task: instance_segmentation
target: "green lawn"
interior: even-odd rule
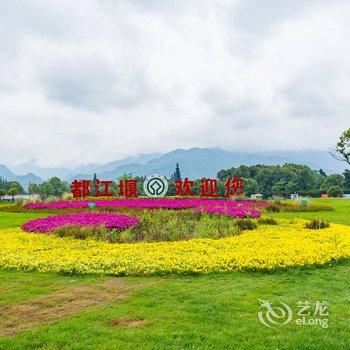
[[[350,225],[350,198],[342,199],[328,198],[326,199],[311,199],[308,203],[315,205],[324,205],[333,207],[337,210],[333,211],[307,212],[303,213],[291,213],[287,212],[273,213],[268,213],[268,216],[272,216],[276,218],[294,218],[296,217],[304,219],[323,219],[329,222],[339,223],[341,224]]]
[[[47,214],[41,213],[29,213],[31,212],[25,213],[1,212],[0,210],[0,229],[3,228],[13,228],[18,227],[27,221],[38,217],[42,217],[47,216]]]
[[[54,274],[16,271],[0,271],[0,334],[8,334],[0,337],[0,349],[287,349],[350,349],[349,326],[350,304],[350,262],[345,261],[330,267],[311,269],[292,269],[273,273],[237,272],[197,276],[138,277],[115,278],[95,276],[63,276]],[[258,321],[259,299],[287,303],[295,310],[297,301],[329,301],[329,328],[291,324],[267,328]],[[331,221],[350,225],[350,200],[315,200],[315,204],[331,205],[337,209],[333,212],[299,213],[275,213],[267,216],[295,218],[323,218]],[[0,228],[14,227],[39,214],[15,213],[0,213]],[[101,283],[117,283],[128,292],[115,289],[115,301]],[[92,299],[97,299],[94,307],[88,307]],[[71,290],[79,303],[74,303]],[[27,330],[19,329],[24,325],[29,325]],[[96,287],[96,293],[91,295],[91,289]],[[35,322],[30,318],[31,313],[35,315]]]

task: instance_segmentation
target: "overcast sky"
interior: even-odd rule
[[[204,147],[219,147],[230,150],[264,151],[269,150],[327,149],[332,146],[342,130],[350,127],[350,1],[273,0],[207,1],[156,0],[152,1],[67,0],[34,1],[28,0],[0,0],[0,162],[10,165],[31,161],[42,166],[69,166],[94,162],[107,162],[138,153],[164,152],[177,148]]]

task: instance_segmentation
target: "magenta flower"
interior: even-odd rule
[[[98,226],[102,225],[107,229],[119,229],[121,230],[129,228],[140,223],[139,219],[135,217],[121,214],[109,213],[72,213],[74,214],[53,215],[28,221],[22,227],[23,231],[34,232],[42,232],[47,233],[64,226],[76,226],[74,225],[85,227]]]
[[[100,199],[93,200],[97,207],[118,207],[141,208],[155,209],[159,208],[172,209],[182,209],[204,207],[219,207],[236,208],[241,207],[246,208],[263,207],[268,205],[268,203],[264,202],[241,201],[220,199],[204,199],[200,198],[184,199],[175,199],[165,198],[161,199],[157,198],[139,198],[135,199],[118,199],[104,200]],[[88,208],[89,200],[74,200],[70,201],[61,201],[46,203],[30,203],[26,205],[26,208],[31,209],[53,209]]]

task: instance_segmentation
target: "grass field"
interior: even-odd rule
[[[331,266],[314,269],[292,269],[271,273],[249,272],[235,272],[195,276],[139,277],[116,278],[96,276],[62,276],[57,274],[15,271],[0,271],[0,349],[328,349],[350,349],[349,327],[350,301],[350,262],[345,261]],[[258,321],[259,299],[288,303],[295,311],[297,301],[327,301],[329,305],[329,327],[290,324],[267,328]],[[336,210],[332,212],[300,213],[274,213],[267,216],[290,218],[321,218],[329,221],[350,225],[350,199],[323,199],[313,200],[313,204],[323,204],[333,206]],[[27,220],[42,214],[16,213],[5,213],[0,211],[0,228],[16,227]]]

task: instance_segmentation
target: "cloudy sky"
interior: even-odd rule
[[[177,148],[204,147],[219,147],[230,150],[262,151],[269,150],[329,149],[343,129],[350,127],[350,1],[294,0],[180,1],[52,0],[0,0],[0,163],[11,165],[31,161],[42,166],[69,166],[94,162],[107,162],[138,153],[164,152]]]

